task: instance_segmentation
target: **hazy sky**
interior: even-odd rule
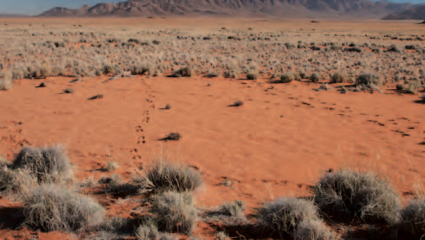
[[[101,2],[113,2],[126,1],[124,0],[0,0],[0,13],[7,13],[30,14],[38,14],[53,7],[62,6],[60,7],[76,8],[80,7],[85,4],[92,5]],[[398,2],[425,3],[425,0],[393,0],[391,1]]]

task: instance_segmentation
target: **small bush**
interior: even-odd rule
[[[362,85],[371,87],[372,86],[380,86],[382,83],[381,79],[378,75],[371,73],[365,73],[360,75],[359,75],[356,80],[356,84],[357,86]]]
[[[226,78],[237,78],[239,74],[239,72],[235,70],[231,70],[227,71],[224,71],[223,76]]]
[[[10,90],[12,87],[12,83],[11,79],[7,78],[3,79],[0,79],[0,91],[5,90]]]
[[[67,156],[63,148],[59,144],[58,146],[54,146],[42,148],[25,147],[17,154],[12,164],[12,169],[23,169],[28,170],[31,175],[32,175],[40,182],[48,183],[65,181],[69,180],[73,177],[72,172],[71,165]]]
[[[247,80],[257,80],[259,76],[258,72],[253,71],[249,71],[251,72],[248,72],[246,76]]]
[[[71,88],[66,88],[64,91],[64,93],[69,94],[71,94],[75,91]]]
[[[186,166],[175,165],[169,163],[165,163],[161,161],[156,163],[152,169],[147,172],[147,178],[154,186],[156,192],[160,192],[165,191],[174,190],[178,192],[192,191],[202,185],[202,178],[200,174]]]
[[[40,229],[44,231],[55,231],[59,230],[72,231],[96,225],[103,221],[105,210],[91,198],[83,196],[59,185],[41,185],[30,190],[22,195],[24,207],[25,224],[35,229]]]
[[[2,195],[6,195],[17,192],[32,188],[33,187],[38,185],[37,180],[32,177],[32,175],[26,170],[14,170],[8,169],[8,165],[3,165],[0,170],[0,191]]]
[[[243,102],[239,100],[237,100],[238,101],[235,101],[233,105],[230,106],[238,107],[243,105]]]
[[[160,229],[169,232],[175,232],[179,233],[190,234],[195,228],[198,216],[193,197],[190,193],[165,192],[163,194],[152,197],[151,201],[152,205],[150,211],[154,215]]]
[[[347,78],[346,75],[340,72],[336,72],[332,74],[330,79],[330,83],[343,83],[347,82]]]
[[[299,225],[297,230],[296,230],[294,239],[297,240],[334,240],[338,239],[338,236],[333,232],[326,227],[325,223],[321,220],[303,220]]]
[[[111,161],[107,162],[106,170],[107,169],[108,171],[112,171],[118,169],[118,167],[119,167],[117,163],[113,161]]]
[[[401,91],[404,89],[404,85],[399,83],[397,84],[396,85],[396,90]]]
[[[420,238],[425,232],[425,198],[419,198],[421,199],[411,201],[401,212],[401,220],[399,225],[399,229],[404,233]]]
[[[148,224],[150,225],[142,225],[138,227],[135,234],[138,240],[158,240],[160,234],[156,226],[152,224]]]
[[[51,76],[52,74],[51,66],[48,64],[44,64],[38,69],[37,76],[38,74],[37,78],[46,78]]]
[[[218,240],[227,240],[232,239],[224,232],[218,232],[215,239]]]
[[[332,217],[345,221],[351,221],[355,219],[359,219],[366,222],[373,221],[385,222],[391,224],[397,223],[399,219],[400,201],[399,197],[391,186],[385,181],[380,179],[374,174],[369,172],[365,173],[348,170],[341,170],[334,172],[326,173],[315,186],[314,192],[316,204],[322,212]]]
[[[131,74],[134,75],[142,75],[146,73],[149,73],[151,68],[150,68],[148,64],[144,63],[140,63],[133,65],[131,69]]]
[[[175,77],[191,77],[193,74],[193,70],[191,66],[189,65],[190,66],[183,67],[178,70],[174,71],[172,75],[170,76]]]
[[[16,181],[15,177],[15,172],[8,169],[7,166],[5,166],[0,169],[0,192],[6,193],[6,194],[10,192],[19,188],[19,186]]]
[[[317,210],[313,203],[309,201],[301,199],[283,197],[273,202],[268,203],[263,206],[257,210],[256,217],[260,225],[271,231],[276,231],[282,234],[284,233],[293,234],[296,230],[298,226],[302,221],[307,220],[317,220],[318,218]]]
[[[245,222],[246,220],[245,213],[244,215],[245,206],[244,202],[236,200],[236,201],[228,203],[225,203],[222,205],[212,209],[205,212],[206,218],[215,221],[221,221],[226,222],[227,225],[232,224],[237,224],[241,222]]]
[[[412,81],[407,87],[405,90],[407,93],[415,94],[420,89],[421,85],[419,81]]]
[[[230,203],[226,203],[220,206],[218,210],[221,214],[225,216],[238,217],[244,217],[244,212],[245,206],[244,202],[236,200],[235,201]]]
[[[313,73],[309,78],[309,80],[316,83],[319,82],[321,77],[320,74],[316,73]]]
[[[292,73],[286,73],[282,75],[281,78],[280,82],[283,83],[289,83],[295,80],[296,80],[296,74]]]
[[[303,79],[307,77],[305,71],[302,69],[299,70],[299,75],[301,79]]]

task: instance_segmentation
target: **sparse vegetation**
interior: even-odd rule
[[[235,200],[236,201],[225,203],[212,209],[206,211],[205,213],[205,217],[210,220],[223,222],[228,225],[236,225],[242,222],[242,223],[247,221],[247,220],[244,213],[245,208],[245,204],[241,201]]]
[[[25,224],[34,229],[40,229],[44,231],[55,231],[59,230],[66,231],[73,231],[96,225],[103,221],[105,210],[91,198],[79,195],[79,194],[63,187],[59,185],[41,185],[22,194],[22,198],[24,205]]]
[[[309,78],[309,80],[316,83],[320,81],[321,77],[318,73],[313,73]]]
[[[119,167],[117,163],[113,161],[108,161],[107,164],[106,168],[108,171],[112,171],[118,169],[118,167]]]
[[[182,67],[178,70],[173,72],[172,77],[190,77],[192,76],[194,72],[193,71],[192,66],[188,65],[189,66]]]
[[[256,218],[260,225],[266,229],[270,231],[274,231],[280,234],[294,234],[301,222],[305,220],[312,221],[319,219],[318,215],[317,210],[313,202],[307,200],[299,199],[288,197],[283,197],[275,201],[265,204],[257,210],[256,214]]]
[[[154,187],[156,192],[161,192],[173,190],[179,192],[192,191],[196,189],[202,185],[202,179],[201,175],[197,172],[186,166],[168,163],[162,161],[158,161],[152,168],[148,170],[146,176],[148,180],[152,183]]]
[[[197,221],[198,215],[197,211],[192,194],[187,192],[180,193],[174,192],[168,191],[170,192],[164,192],[163,194],[154,196],[151,200],[152,206],[150,212],[155,216],[155,220],[158,224],[159,228],[165,231],[170,232],[189,234],[194,230]]]
[[[319,208],[326,216],[346,221],[351,221],[355,219],[359,219],[365,222],[382,222],[390,224],[397,224],[399,220],[400,216],[399,212],[401,207],[399,197],[391,186],[385,181],[379,178],[375,174],[368,172],[358,172],[345,169],[334,172],[325,173],[316,185],[314,189],[314,198],[315,202]]]
[[[381,78],[377,75],[373,73],[366,73],[359,75],[356,80],[356,85],[358,86],[362,85],[363,86],[369,86],[367,87],[377,86],[377,87],[381,86],[382,82]]]
[[[63,147],[59,145],[55,146],[45,147],[38,148],[30,147],[23,148],[16,156],[11,166],[11,168],[15,170],[20,169],[25,170],[33,176],[40,182],[45,183],[57,183],[69,181],[73,179],[73,174],[71,166],[69,160]]]
[[[419,238],[425,234],[425,199],[419,197],[419,199],[411,201],[406,207],[402,209],[401,214],[401,220],[399,226],[400,231],[404,234],[408,234],[409,236]]]
[[[338,71],[338,72],[333,73],[331,76],[330,82],[333,83],[343,83],[347,82],[347,79],[346,75],[341,72]]]
[[[246,76],[247,80],[257,80],[258,78],[258,73],[254,71],[249,71],[251,72],[248,72]]]
[[[297,240],[334,240],[339,239],[338,235],[333,232],[327,227],[323,221],[319,220],[310,220],[306,219],[301,222],[298,227],[295,233],[294,239]]]
[[[281,76],[280,82],[283,83],[290,83],[290,82],[294,81],[296,76],[294,72],[293,74],[292,72],[290,73],[286,73]]]

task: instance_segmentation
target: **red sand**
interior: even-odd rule
[[[161,156],[171,161],[189,164],[198,169],[204,177],[205,187],[197,193],[198,205],[211,206],[237,199],[243,200],[250,206],[256,206],[265,201],[284,195],[304,196],[309,194],[309,186],[314,185],[321,173],[329,168],[350,167],[376,171],[390,180],[402,195],[409,195],[423,182],[425,171],[425,146],[418,144],[425,141],[425,116],[424,105],[413,102],[419,98],[414,95],[400,95],[388,89],[383,94],[357,93],[341,94],[335,91],[313,91],[319,85],[297,82],[286,84],[269,84],[266,80],[252,81],[196,78],[148,78],[144,77],[126,78],[104,82],[105,77],[88,79],[82,82],[70,83],[71,78],[50,78],[46,80],[47,88],[35,88],[42,80],[20,80],[8,91],[0,92],[0,153],[9,159],[24,145],[41,146],[48,144],[65,144],[79,181],[93,175],[95,179],[112,174],[96,171],[112,160],[118,163],[120,168],[112,173],[121,173],[126,180],[139,165],[148,166],[151,160]],[[180,132],[182,139],[176,142],[161,142],[157,140],[172,132]],[[120,207],[115,199],[108,206],[112,214],[122,215],[123,207],[132,205],[126,202]],[[0,235],[7,232],[5,240],[26,232],[2,230]],[[58,239],[57,233],[39,234],[40,239]],[[238,99],[245,103],[240,107],[227,107]],[[103,99],[87,100],[95,94],[103,94]],[[61,94],[68,87],[74,88],[74,94]],[[232,184],[229,188],[221,184],[226,179],[230,179]],[[0,206],[10,206],[7,201],[1,200]],[[167,104],[171,105],[171,110],[160,110]]]

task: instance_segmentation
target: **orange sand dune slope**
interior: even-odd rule
[[[357,167],[376,171],[390,179],[401,193],[410,194],[424,178],[424,166],[425,146],[420,144],[425,141],[425,118],[424,105],[415,103],[417,96],[395,94],[388,90],[382,94],[358,93],[341,94],[335,91],[313,91],[319,86],[298,82],[287,84],[269,84],[266,80],[252,81],[194,78],[147,78],[134,77],[107,81],[103,78],[94,78],[79,82],[71,83],[69,78],[52,78],[45,80],[47,88],[35,88],[41,80],[21,80],[9,91],[0,92],[1,111],[0,122],[1,153],[8,158],[22,146],[41,146],[45,144],[66,144],[78,178],[82,180],[90,176],[97,178],[108,173],[96,171],[104,167],[107,161],[115,161],[120,165],[119,172],[127,179],[136,167],[148,165],[152,159],[162,156],[170,161],[186,163],[200,170],[206,182],[204,190],[198,193],[198,202],[202,205],[216,205],[226,200],[243,199],[251,206],[281,195],[305,195],[325,169],[343,167]],[[181,141],[170,142],[157,141],[172,132],[179,132],[182,136]],[[238,99],[245,103],[239,107],[228,107]],[[63,94],[63,90],[69,87],[73,88],[73,94]],[[87,100],[100,93],[104,98]],[[230,188],[221,184],[230,178]],[[161,109],[170,103],[171,109]]]

